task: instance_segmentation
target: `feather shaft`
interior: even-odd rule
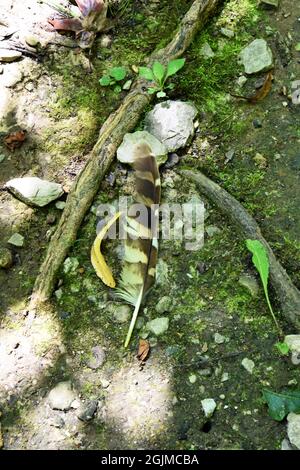
[[[140,308],[146,295],[155,282],[157,254],[158,205],[160,201],[160,180],[158,166],[155,157],[151,154],[151,150],[149,146],[143,144],[138,147],[136,153],[133,167],[135,171],[137,200],[138,203],[130,207],[127,219],[127,225],[125,229],[127,236],[125,243],[125,253],[120,285],[116,295],[134,306],[134,310],[125,342],[125,348],[129,344]]]

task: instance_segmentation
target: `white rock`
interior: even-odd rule
[[[300,414],[297,414],[292,412],[288,414],[287,418],[288,424],[288,434],[289,440],[293,446],[294,445],[297,449],[300,449]]]
[[[0,49],[0,61],[5,62],[12,62],[21,58],[22,54],[23,53],[14,50],[2,49]]]
[[[291,351],[292,355],[291,359],[293,364],[295,365],[299,365],[300,363],[300,335],[287,335],[284,339],[284,341],[289,347]]]
[[[267,43],[264,39],[255,39],[245,48],[240,53],[239,57],[244,66],[246,74],[254,74],[259,72],[266,71],[270,70],[273,66],[273,57],[272,52]]]
[[[67,381],[65,382],[61,382],[56,385],[56,387],[51,390],[48,396],[48,400],[51,408],[63,411],[68,411],[71,407],[72,404],[76,397],[76,396],[72,388],[71,382]]]
[[[145,120],[145,130],[153,135],[166,146],[168,152],[173,152],[180,148],[185,147],[195,132],[193,121],[197,114],[197,111],[194,105],[185,102],[168,100],[164,102],[157,104],[152,111],[147,114]]]
[[[251,359],[245,358],[244,358],[241,363],[242,366],[251,374],[252,374],[255,366],[255,364]]]
[[[43,180],[37,177],[25,177],[23,178],[16,178],[11,180],[6,183],[5,188],[10,192],[16,197],[26,204],[32,206],[38,207],[42,207],[48,204],[52,201],[60,197],[64,192],[62,186],[59,184]]]
[[[15,233],[9,238],[8,243],[10,243],[10,244],[18,247],[22,247],[24,243],[24,238],[21,234],[17,233]]]
[[[7,88],[12,88],[17,84],[22,81],[23,77],[23,72],[20,70],[16,68],[15,69],[6,71],[2,80],[3,85]]]
[[[117,151],[117,158],[120,162],[129,164],[133,164],[136,151],[139,145],[146,144],[150,146],[152,153],[156,158],[159,166],[164,163],[167,159],[167,155],[168,151],[165,145],[164,145],[155,137],[150,133],[146,131],[137,131],[137,132],[125,134],[123,141]]]
[[[217,405],[214,399],[210,398],[206,398],[201,401],[201,403],[205,416],[205,417],[210,418],[213,414],[215,410]]]
[[[242,75],[237,79],[237,83],[240,87],[244,86],[248,79],[243,75]]]

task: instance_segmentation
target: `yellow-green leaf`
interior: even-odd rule
[[[106,262],[101,252],[101,243],[105,235],[110,228],[116,221],[120,216],[122,212],[118,212],[111,218],[105,226],[101,229],[96,238],[93,244],[91,251],[91,261],[97,275],[103,282],[103,283],[112,288],[114,288],[116,284],[111,271]]]

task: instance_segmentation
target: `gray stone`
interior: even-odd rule
[[[264,39],[255,39],[246,47],[242,50],[239,56],[242,63],[247,74],[254,74],[256,73],[270,70],[273,66],[273,57],[272,52],[267,43]]]
[[[173,101],[169,100],[164,102],[157,104],[152,111],[147,114],[145,120],[145,129],[153,135],[166,146],[168,152],[173,152],[178,149],[186,146],[194,134],[195,129],[194,126],[193,121],[197,113],[195,106],[189,103],[178,101]]]
[[[260,2],[263,6],[275,8],[278,8],[279,4],[279,0],[261,0]]]
[[[146,323],[146,329],[150,331],[152,333],[157,336],[164,334],[168,329],[169,325],[169,318],[165,317],[158,317]]]
[[[167,158],[168,149],[155,137],[150,133],[146,131],[137,131],[137,132],[125,134],[123,141],[117,151],[117,158],[120,162],[130,164],[134,163],[134,158],[138,147],[142,144],[146,144],[150,146],[152,153],[156,158],[159,166],[165,162]]]
[[[286,438],[282,440],[281,445],[281,450],[293,450],[293,449],[288,439]]]
[[[201,404],[206,418],[210,418],[214,413],[217,406],[217,405],[214,399],[210,398],[206,398],[206,399],[201,400]]]
[[[116,305],[118,306],[113,306],[113,313],[112,311],[113,316],[113,320],[118,323],[124,323],[128,322],[130,318],[132,313],[131,309],[129,305]]]
[[[61,382],[56,385],[50,392],[48,396],[49,404],[51,408],[63,411],[68,411],[71,407],[72,402],[75,400],[76,396],[73,390],[72,391],[72,386],[70,381],[64,381],[66,382]]]
[[[12,254],[10,250],[6,248],[0,248],[0,268],[8,269],[8,268],[12,266],[13,262],[13,258]]]
[[[225,342],[226,338],[222,335],[218,333],[215,333],[214,338],[215,343],[218,344],[223,344]]]
[[[16,178],[11,180],[6,183],[5,188],[16,197],[26,204],[31,206],[38,207],[42,207],[48,204],[52,201],[60,197],[64,192],[62,186],[59,184],[43,180],[37,177],[26,177],[22,178]]]
[[[230,29],[225,28],[221,28],[220,31],[222,35],[228,38],[233,38],[235,36],[235,32]]]
[[[255,364],[251,359],[245,358],[244,358],[241,363],[241,364],[245,369],[245,370],[251,374],[252,374],[255,366]]]
[[[106,357],[105,352],[100,346],[96,346],[91,349],[92,354],[92,358],[87,361],[87,366],[92,369],[95,370],[101,367],[105,361]]]
[[[258,295],[259,289],[259,285],[256,279],[256,278],[253,277],[247,274],[242,274],[244,275],[241,275],[238,282],[241,285],[247,289],[253,297],[256,297]]]
[[[163,296],[159,301],[156,306],[156,312],[160,314],[162,314],[171,310],[172,303],[172,299],[170,297],[166,296]]]
[[[288,430],[287,428],[288,436],[289,440],[293,446],[294,446],[298,449],[300,449],[300,414],[297,414],[292,412],[288,414],[287,418],[288,424]]]
[[[200,55],[201,55],[206,58],[212,58],[216,55],[215,54],[211,48],[211,46],[207,43],[206,43],[201,47],[200,51]]]
[[[93,418],[97,410],[98,405],[98,401],[96,400],[92,400],[85,404],[85,405],[80,411],[78,415],[77,414],[78,419],[86,423],[90,422]]]
[[[9,238],[8,243],[10,243],[10,244],[18,247],[22,247],[24,243],[24,238],[21,234],[17,233],[15,233]]]
[[[63,264],[63,269],[65,274],[72,273],[74,274],[79,266],[79,262],[77,258],[75,257],[67,257]]]
[[[290,349],[292,354],[291,359],[293,364],[295,365],[299,365],[300,363],[300,335],[288,335],[284,337],[284,342],[288,345]]]
[[[4,49],[0,49],[0,61],[5,62],[12,62],[21,58],[22,57],[22,53],[14,50]]]

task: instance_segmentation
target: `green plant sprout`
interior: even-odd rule
[[[269,261],[267,251],[265,247],[259,240],[255,240],[247,239],[246,241],[246,245],[249,251],[253,253],[252,261],[258,272],[261,278],[266,299],[267,303],[275,324],[277,328],[280,335],[282,335],[282,331],[278,323],[272,308],[269,297],[268,292],[269,265]]]
[[[152,68],[146,67],[139,67],[139,75],[149,81],[153,82],[153,85],[148,87],[148,93],[152,94],[156,93],[157,98],[163,98],[167,96],[166,92],[164,90],[168,89],[170,90],[174,88],[174,84],[170,84],[166,86],[166,82],[168,78],[174,75],[183,67],[185,63],[185,58],[178,59],[172,60],[168,63],[166,67],[164,65],[157,61],[154,62]]]
[[[99,81],[100,85],[104,87],[109,86],[114,86],[114,90],[116,93],[120,93],[123,87],[124,91],[125,90],[129,89],[131,84],[131,80],[127,80],[125,84],[122,87],[120,83],[121,82],[126,78],[127,72],[125,68],[121,66],[117,67],[112,67],[107,74],[103,75]]]

